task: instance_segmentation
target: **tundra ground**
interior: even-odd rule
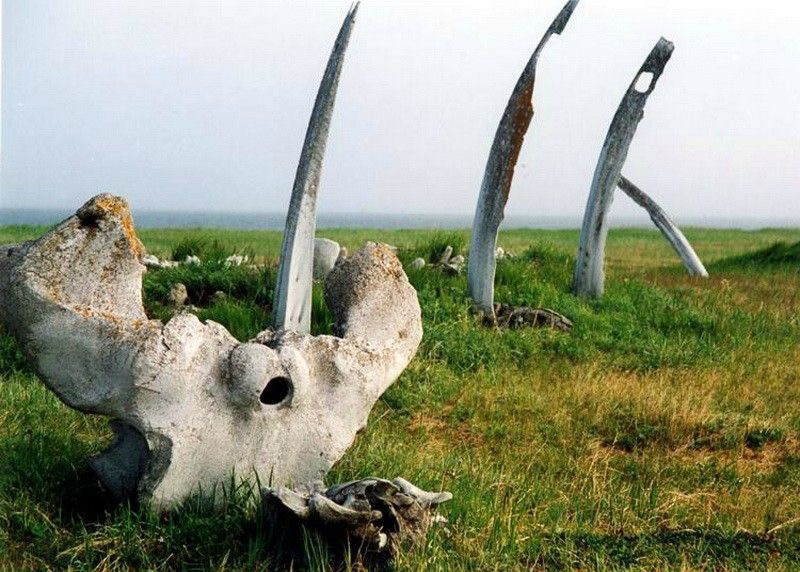
[[[576,324],[570,333],[539,329],[496,331],[483,327],[470,311],[464,276],[450,277],[431,267],[407,271],[420,296],[426,333],[417,357],[374,409],[367,428],[329,477],[330,482],[367,476],[404,477],[427,489],[452,490],[455,499],[442,510],[450,524],[431,532],[426,545],[402,554],[397,570],[800,570],[800,246],[800,232],[788,230],[740,231],[691,229],[685,232],[712,274],[708,280],[688,278],[673,252],[656,231],[625,229],[610,232],[607,261],[607,294],[601,301],[578,300],[568,293],[578,231],[515,230],[501,233],[499,244],[516,256],[498,262],[497,302],[553,308]],[[12,338],[0,334],[0,570],[187,570],[358,569],[358,556],[337,560],[317,537],[287,538],[260,511],[250,490],[227,491],[221,508],[212,508],[208,497],[197,496],[169,514],[155,515],[141,508],[109,504],[89,472],[86,457],[106,446],[110,437],[106,421],[68,410],[33,376]],[[143,286],[150,316],[166,320],[172,312],[166,302],[170,285],[183,282],[200,318],[221,322],[243,341],[268,325],[280,233],[213,230],[144,230],[139,234],[149,251],[162,257],[198,254],[203,264],[148,272]],[[331,230],[318,233],[342,242],[351,252],[367,239],[395,244],[405,265],[417,256],[434,257],[449,243],[463,254],[468,232]],[[35,238],[46,229],[35,227],[0,227],[0,244]],[[317,285],[313,332],[330,332],[330,320]],[[221,259],[233,252],[249,255],[266,268],[226,268]]]

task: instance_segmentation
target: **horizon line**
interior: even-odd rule
[[[454,213],[355,211],[328,211],[320,210],[317,215],[324,216],[355,217],[422,217],[455,219],[470,218],[474,216],[474,212]],[[250,218],[260,216],[286,216],[284,211],[234,210],[161,209],[139,208],[131,210],[132,214],[165,214],[246,216]],[[671,217],[680,220],[736,221],[778,221],[800,225],[800,217],[791,216],[787,217],[772,215],[734,215],[728,216],[684,215]],[[66,207],[8,207],[0,206],[0,213],[27,212],[49,213],[72,212],[76,210],[76,206]],[[539,214],[513,213],[506,215],[505,220],[516,218],[563,219],[583,220],[583,215],[561,213],[555,214],[545,213]],[[644,211],[640,214],[619,214],[609,213],[612,218],[632,220],[649,220],[649,216]]]

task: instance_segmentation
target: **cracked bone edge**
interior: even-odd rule
[[[429,492],[419,488],[403,478],[397,477],[393,482],[401,491],[415,499],[423,508],[433,507],[448,501],[452,500],[452,493],[446,491],[440,492]]]
[[[405,518],[423,519],[427,522],[408,523],[424,531],[431,522],[447,522],[432,515],[437,506],[453,499],[450,492],[428,492],[401,478],[397,478],[392,481],[374,477],[361,479],[331,486],[324,492],[313,492],[302,486],[296,491],[284,488],[264,488],[261,495],[267,503],[276,503],[291,512],[301,521],[316,525],[340,529],[344,527],[357,531],[364,525],[382,519],[397,521],[399,510],[403,511]],[[404,529],[401,523],[399,530]],[[416,509],[409,510],[414,505]]]

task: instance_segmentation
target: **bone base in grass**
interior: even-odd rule
[[[109,416],[117,438],[108,450],[91,461],[105,486],[116,495],[134,494],[158,507],[170,507],[201,488],[205,492],[230,484],[232,477],[286,486],[321,479],[352,443],[378,398],[413,358],[422,337],[421,314],[416,294],[395,255],[386,246],[370,243],[336,266],[325,281],[326,301],[333,314],[338,337],[266,330],[250,342],[240,343],[220,325],[183,312],[165,324],[144,315],[141,284],[144,250],[136,235],[126,200],[106,194],[97,196],[41,239],[19,245],[0,247],[0,322],[17,338],[39,376],[66,404],[81,411]]]
[[[570,331],[574,324],[565,316],[551,309],[545,308],[534,308],[522,306],[514,306],[503,304],[495,304],[493,315],[483,314],[483,324],[489,326],[510,329],[529,327],[546,327],[565,332]]]

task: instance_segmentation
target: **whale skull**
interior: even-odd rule
[[[336,336],[314,336],[294,331],[266,330],[249,342],[239,342],[221,325],[181,312],[165,324],[147,318],[142,303],[143,248],[137,237],[125,199],[105,194],[93,198],[74,214],[38,240],[0,248],[0,321],[17,339],[40,377],[67,405],[84,412],[110,416],[116,437],[109,448],[90,462],[107,488],[119,496],[133,493],[160,506],[171,506],[198,488],[207,491],[231,482],[231,477],[279,485],[291,485],[320,479],[350,446],[378,398],[400,374],[415,354],[422,336],[421,313],[417,297],[393,252],[385,246],[371,243],[338,264],[325,280],[325,298],[334,318]]]

